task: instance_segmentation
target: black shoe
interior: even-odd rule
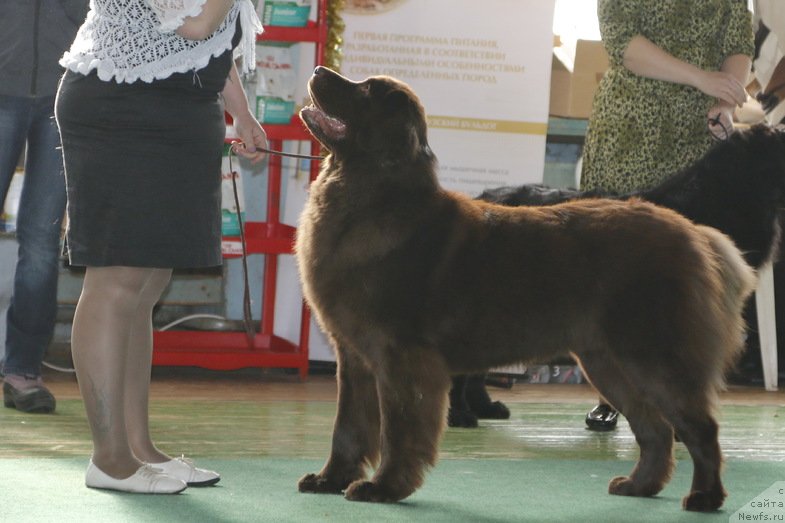
[[[618,419],[618,411],[609,405],[601,403],[599,404],[586,415],[585,421],[588,429],[595,431],[610,431],[615,429]]]
[[[9,382],[5,381],[3,385],[4,406],[8,408],[15,408],[20,411],[30,413],[50,413],[55,410],[56,402],[54,397],[51,393],[40,381],[36,384],[28,388],[20,389],[13,387]]]

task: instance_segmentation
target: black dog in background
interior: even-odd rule
[[[537,206],[557,204],[568,200],[600,197],[624,199],[637,197],[674,210],[696,223],[711,226],[730,236],[742,252],[746,261],[756,270],[776,257],[781,233],[777,212],[785,207],[785,126],[773,127],[761,124],[734,133],[726,140],[719,142],[703,157],[691,166],[651,189],[625,194],[617,194],[595,190],[582,192],[574,189],[554,189],[538,184],[496,188],[484,191],[477,199],[509,206]],[[477,427],[477,418],[504,419],[509,418],[509,410],[500,402],[492,402],[486,391],[484,375],[454,376],[447,425],[455,427]]]

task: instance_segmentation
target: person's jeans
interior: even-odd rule
[[[7,331],[3,374],[39,376],[44,355],[53,335],[57,309],[57,293],[61,232],[61,226],[66,204],[65,182],[58,130],[53,116],[54,96],[34,98],[30,97],[13,97],[0,95],[0,197],[0,202],[4,200],[20,156],[26,143],[25,172],[17,217],[16,236],[19,246],[13,293],[7,315]]]

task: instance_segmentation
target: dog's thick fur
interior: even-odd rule
[[[618,194],[600,190],[580,191],[573,189],[555,189],[536,184],[488,189],[478,196],[480,200],[510,206],[534,206],[553,205],[580,198],[605,198],[626,199],[637,197],[675,210],[696,223],[713,227],[728,235],[742,251],[745,260],[758,270],[767,262],[775,261],[780,241],[780,211],[785,208],[785,127],[757,125],[749,129],[736,132],[727,139],[717,143],[705,156],[687,168],[653,188],[627,194]],[[481,398],[477,403],[487,411],[500,410],[499,402],[490,403],[482,377],[460,375],[453,378],[448,419],[450,426],[477,426],[476,410],[466,398]]]
[[[300,112],[309,130],[331,151],[311,189],[297,232],[296,254],[305,296],[337,352],[339,393],[331,453],[322,471],[301,478],[300,491],[344,493],[349,500],[397,502],[420,487],[426,467],[434,465],[444,421],[450,376],[532,359],[544,360],[569,350],[579,361],[597,389],[626,415],[641,447],[641,458],[630,476],[612,479],[609,489],[612,494],[650,496],[660,491],[671,475],[674,429],[688,448],[694,460],[693,484],[683,506],[690,510],[715,510],[726,496],[719,476],[722,460],[712,408],[724,372],[743,344],[742,304],[754,286],[754,275],[730,240],[716,230],[696,225],[674,212],[640,201],[582,200],[549,207],[506,207],[473,200],[441,189],[436,179],[436,160],[429,147],[423,107],[408,86],[387,76],[354,83],[326,68],[317,68],[308,86],[314,104]],[[366,465],[378,465],[372,479],[366,480]]]
[[[692,165],[652,188],[628,194],[617,194],[601,190],[583,191],[572,189],[554,189],[535,184],[486,190],[477,199],[509,206],[533,206],[552,205],[580,198],[610,198],[619,199],[640,198],[674,210],[696,223],[713,227],[728,235],[736,244],[749,264],[758,269],[776,256],[780,238],[779,211],[785,208],[785,127],[774,127],[761,124],[734,133],[726,140],[717,143],[707,154]]]

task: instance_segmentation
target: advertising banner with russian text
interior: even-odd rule
[[[355,81],[381,74],[393,76],[411,85],[421,99],[428,115],[430,144],[439,160],[439,177],[444,187],[474,196],[486,188],[542,181],[544,164],[553,37],[552,33],[554,0],[347,0],[343,15],[345,25],[341,73]]]

